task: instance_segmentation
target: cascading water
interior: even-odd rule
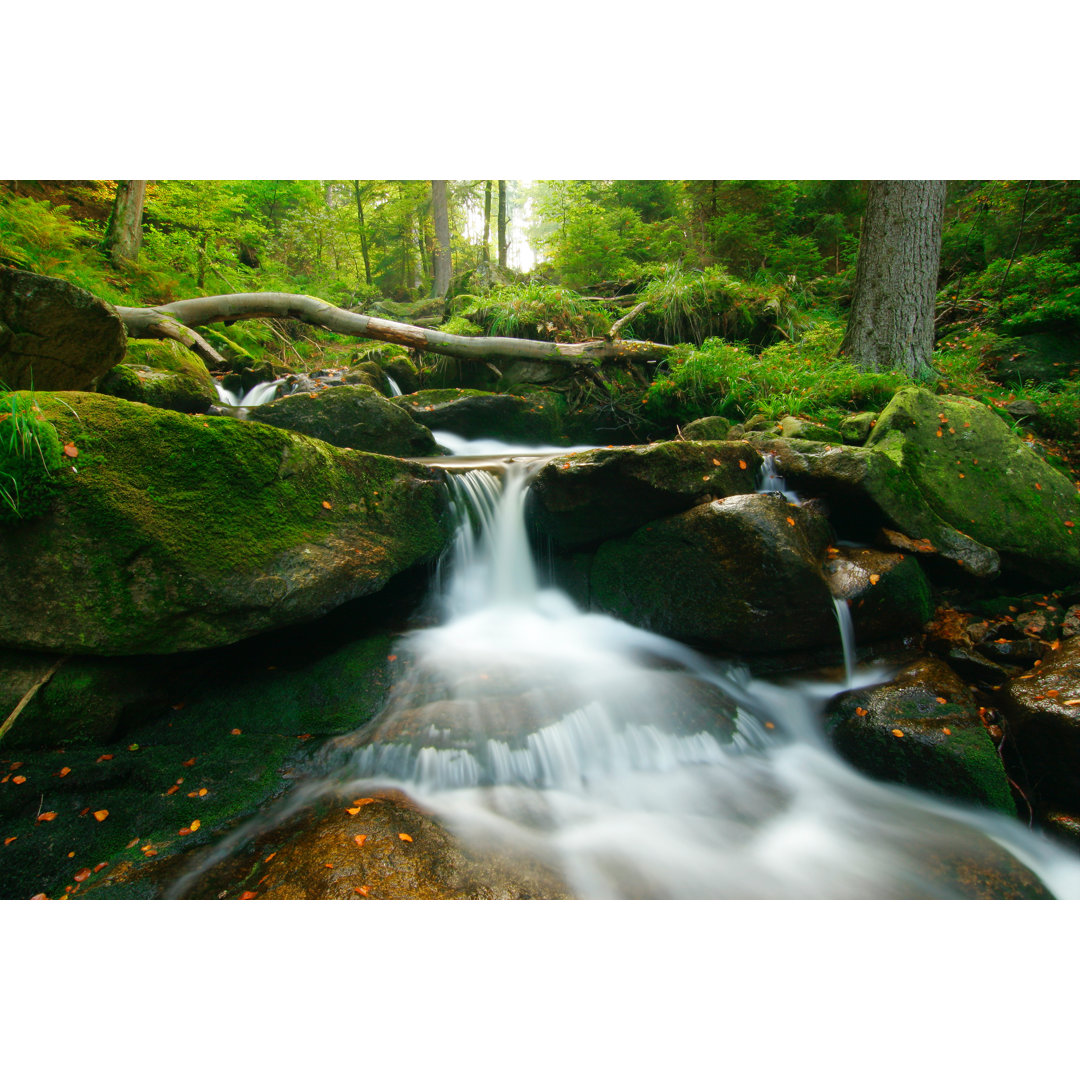
[[[394,378],[386,372],[384,372],[384,377],[385,377],[392,396],[402,396],[402,390],[400,386]]]
[[[216,384],[219,399],[222,404],[244,408],[253,407],[268,403],[274,399],[279,385],[286,380],[279,379],[271,382],[262,382],[257,384],[242,395],[238,395],[219,383]]]
[[[964,895],[944,868],[957,861],[994,862],[1010,855],[1025,864],[1059,897],[1080,897],[1080,860],[1004,817],[869,780],[840,760],[827,745],[820,725],[821,704],[841,688],[833,684],[778,685],[756,680],[738,668],[721,665],[683,645],[602,615],[581,612],[563,592],[539,586],[525,527],[528,468],[514,463],[500,475],[480,470],[452,476],[461,523],[452,555],[440,578],[441,625],[407,634],[396,650],[406,670],[379,718],[330,747],[324,763],[328,777],[295,796],[293,807],[331,791],[351,795],[380,787],[399,787],[467,842],[505,845],[557,868],[577,896],[599,898],[945,898]]]

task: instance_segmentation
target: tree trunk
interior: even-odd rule
[[[507,200],[506,181],[501,179],[498,183],[498,267],[504,271],[507,267],[508,244],[506,234],[507,220]]]
[[[500,337],[464,337],[350,312],[311,296],[282,293],[239,293],[183,300],[153,308],[115,308],[124,322],[130,340],[168,338],[180,341],[208,361],[228,366],[217,352],[190,328],[216,322],[230,323],[245,318],[292,318],[339,333],[388,342],[467,360],[488,362],[501,359],[524,359],[553,363],[586,364],[609,359],[644,362],[658,360],[671,354],[672,347],[649,342],[629,340],[592,340],[581,343],[567,344]]]
[[[432,196],[432,211],[435,229],[434,267],[432,293],[432,297],[445,297],[448,293],[452,270],[451,261],[450,238],[446,180],[431,180]]]
[[[354,190],[358,216],[360,240],[364,265],[366,283],[369,287],[373,285],[366,229],[364,218],[362,199],[358,180],[354,180]]]
[[[946,181],[871,181],[861,234],[853,299],[847,330],[840,351],[863,370],[901,370],[914,377],[929,370],[933,343],[934,320]]]
[[[147,181],[143,180],[117,181],[117,189],[113,212],[110,218],[104,246],[114,266],[120,267],[124,261],[131,262],[136,260],[141,246],[143,210]]]
[[[482,261],[486,266],[490,261],[490,254],[489,247],[492,195],[492,185],[489,179],[485,183],[484,212],[484,223],[482,257]]]

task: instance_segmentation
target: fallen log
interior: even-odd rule
[[[217,352],[191,328],[205,324],[255,318],[291,318],[338,333],[387,342],[460,359],[487,362],[497,359],[533,360],[547,363],[592,364],[607,360],[646,362],[659,360],[669,354],[672,346],[637,340],[599,339],[569,344],[503,337],[466,337],[346,311],[313,296],[274,292],[229,294],[194,298],[148,308],[116,307],[131,339],[171,338],[184,344],[205,359],[224,364]]]

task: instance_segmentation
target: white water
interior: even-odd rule
[[[216,383],[220,403],[236,407],[252,407],[268,403],[275,397],[278,386],[285,380],[279,379],[271,382],[263,382],[256,385],[241,396],[226,388],[220,383]]]
[[[1080,898],[1080,860],[1005,817],[866,779],[834,755],[821,732],[820,710],[840,685],[767,683],[711,661],[690,648],[607,617],[582,612],[560,591],[539,587],[524,527],[527,469],[512,464],[503,483],[486,471],[454,475],[462,524],[452,556],[439,581],[443,624],[406,635],[396,650],[406,670],[381,716],[339,745],[327,760],[329,777],[296,794],[276,818],[329,791],[350,794],[388,785],[401,788],[467,842],[508,846],[553,866],[582,898],[946,898],[961,895],[940,867],[942,858],[995,855],[995,842],[1029,866],[1059,898]],[[210,865],[250,835],[257,822],[211,853]],[[861,674],[863,685],[881,677],[870,670]],[[171,892],[180,896],[197,869]]]
[[[383,373],[386,380],[392,396],[400,396],[402,393],[401,387],[391,375],[384,371]]]

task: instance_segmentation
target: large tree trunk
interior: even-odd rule
[[[452,272],[447,194],[447,182],[443,180],[431,180],[432,196],[432,210],[434,221],[436,239],[432,293],[432,297],[445,297],[448,291]]]
[[[492,185],[489,179],[485,183],[484,210],[484,222],[482,256],[482,260],[485,265],[490,262],[489,242],[492,201]]]
[[[914,377],[929,370],[933,343],[935,305],[946,185],[945,181],[871,181],[860,240],[853,301],[847,329],[840,351],[863,370],[899,369]]]
[[[505,180],[499,180],[498,185],[498,267],[504,271],[507,267],[508,244],[507,239],[507,193]]]
[[[227,363],[191,328],[220,321],[226,323],[249,318],[292,318],[339,333],[388,342],[462,359],[486,362],[517,359],[574,364],[613,359],[642,362],[661,359],[671,353],[671,347],[649,342],[613,338],[568,344],[501,337],[465,337],[350,312],[311,296],[285,293],[242,293],[188,299],[152,308],[117,307],[130,339],[170,338],[182,342],[206,360],[227,367]]]
[[[147,181],[142,180],[117,181],[117,189],[113,212],[110,218],[104,245],[112,263],[119,267],[124,261],[131,262],[136,260],[141,246],[143,210]]]

